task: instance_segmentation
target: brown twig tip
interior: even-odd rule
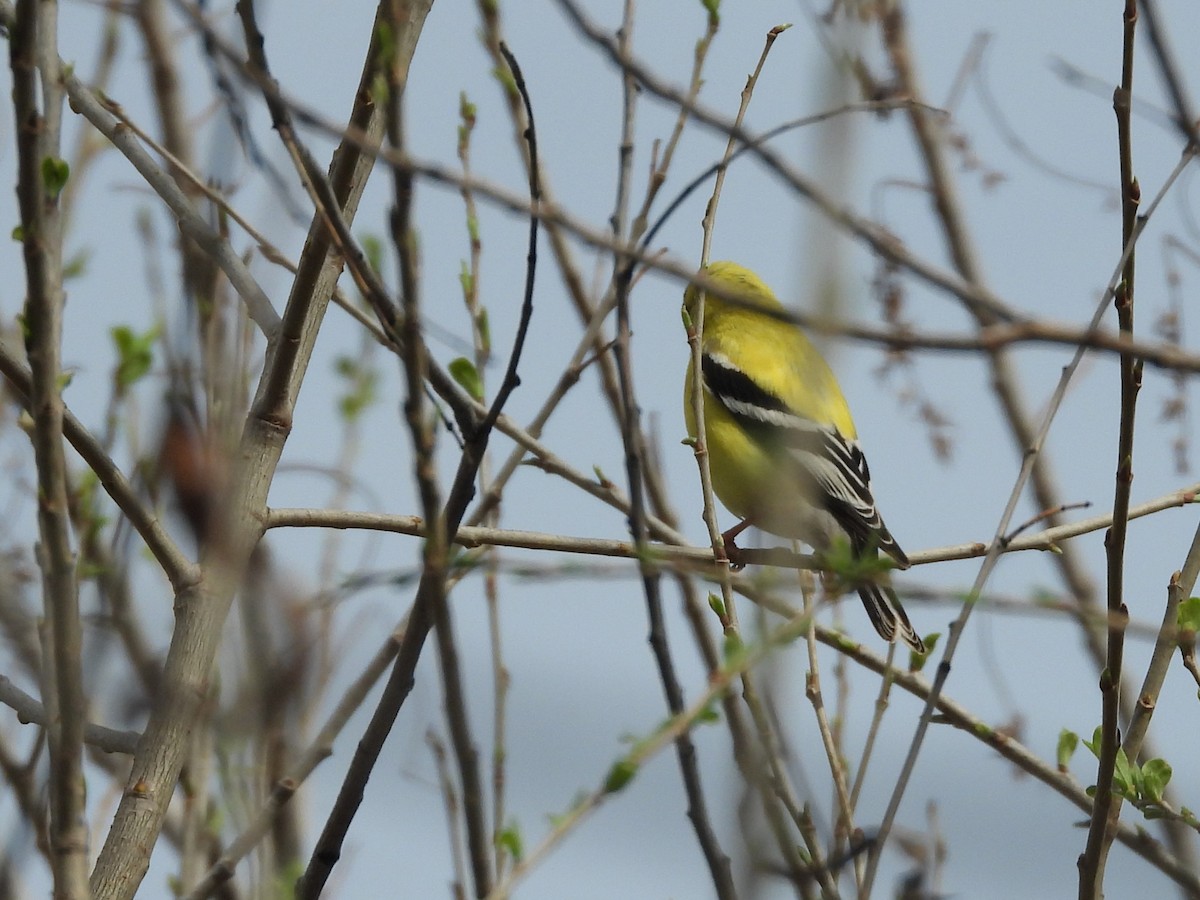
[[[1063,513],[1076,510],[1089,509],[1092,505],[1092,501],[1080,501],[1060,504],[1050,509],[1043,510],[1013,529],[1002,538],[1002,545],[1007,546],[1023,532],[1043,521],[1056,518]]]

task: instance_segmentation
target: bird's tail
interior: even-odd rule
[[[924,654],[926,650],[924,643],[912,626],[897,596],[892,588],[872,582],[865,582],[858,587],[858,591],[872,624],[883,639],[889,642],[894,642],[898,636],[911,648],[919,654]]]

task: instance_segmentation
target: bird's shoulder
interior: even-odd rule
[[[846,439],[855,438],[855,429],[843,395],[831,370],[814,346],[796,326],[757,312],[729,309],[721,316],[706,320],[702,346],[703,353],[744,374],[762,391],[778,399],[790,413],[830,427]]]

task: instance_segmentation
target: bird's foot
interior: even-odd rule
[[[746,523],[742,522],[722,534],[722,540],[724,555],[732,571],[739,571],[745,568],[746,564],[743,558],[742,550],[736,545],[736,537],[746,527]]]

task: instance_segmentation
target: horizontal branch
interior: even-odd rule
[[[1068,539],[1102,530],[1110,526],[1113,516],[1109,513],[1050,528],[1026,537],[1009,540],[1003,548],[1005,552],[1032,550],[1059,552],[1061,543]],[[1167,509],[1185,506],[1196,502],[1200,492],[1200,483],[1196,483],[1130,508],[1128,515],[1130,520],[1147,516]],[[972,542],[909,554],[914,565],[934,562],[976,558],[986,554],[989,546],[980,542]]]
[[[578,537],[540,532],[468,526],[459,526],[454,542],[469,549],[482,545],[574,553],[585,555],[637,559],[637,553],[631,541]],[[314,508],[272,508],[266,513],[265,528],[304,527],[367,530],[425,537],[425,526],[422,517]],[[1059,544],[1067,539],[1102,530],[1111,524],[1111,515],[1102,515],[1046,530],[1007,542],[1003,552],[1034,550],[1057,552]],[[742,550],[749,563],[796,569],[819,569],[819,562],[813,556],[779,548]],[[981,541],[910,553],[913,565],[980,557],[987,553],[988,545]],[[701,566],[714,564],[711,548],[654,543],[648,549],[663,561]],[[1196,502],[1200,487],[1198,483],[1131,508],[1129,514],[1130,519],[1143,517],[1163,510]]]
[[[635,546],[629,541],[576,537],[539,532],[471,526],[460,526],[454,538],[456,544],[469,548],[485,545],[537,550],[545,550],[630,559],[636,558]],[[292,508],[272,508],[268,512],[264,528],[310,527],[377,531],[423,537],[427,534],[422,517],[324,509]],[[704,565],[713,563],[711,548],[652,544],[652,551],[666,560]],[[801,554],[793,554],[800,559],[805,559]]]
[[[790,315],[785,317],[815,333],[842,336],[880,345],[889,350],[920,350],[964,353],[984,351],[991,352],[1016,344],[1045,344],[1074,348],[1083,347],[1115,354],[1129,354],[1152,366],[1166,370],[1192,373],[1200,372],[1200,355],[1188,352],[1173,344],[1138,341],[1129,336],[1108,329],[1086,328],[1043,320],[1022,321],[985,326],[969,335],[929,332],[845,323]]]
[[[0,702],[14,710],[22,723],[32,723],[46,728],[47,718],[43,704],[17,686],[6,676],[0,675]],[[84,727],[84,743],[98,748],[107,752],[131,755],[141,735],[137,732],[116,730],[88,722]]]

